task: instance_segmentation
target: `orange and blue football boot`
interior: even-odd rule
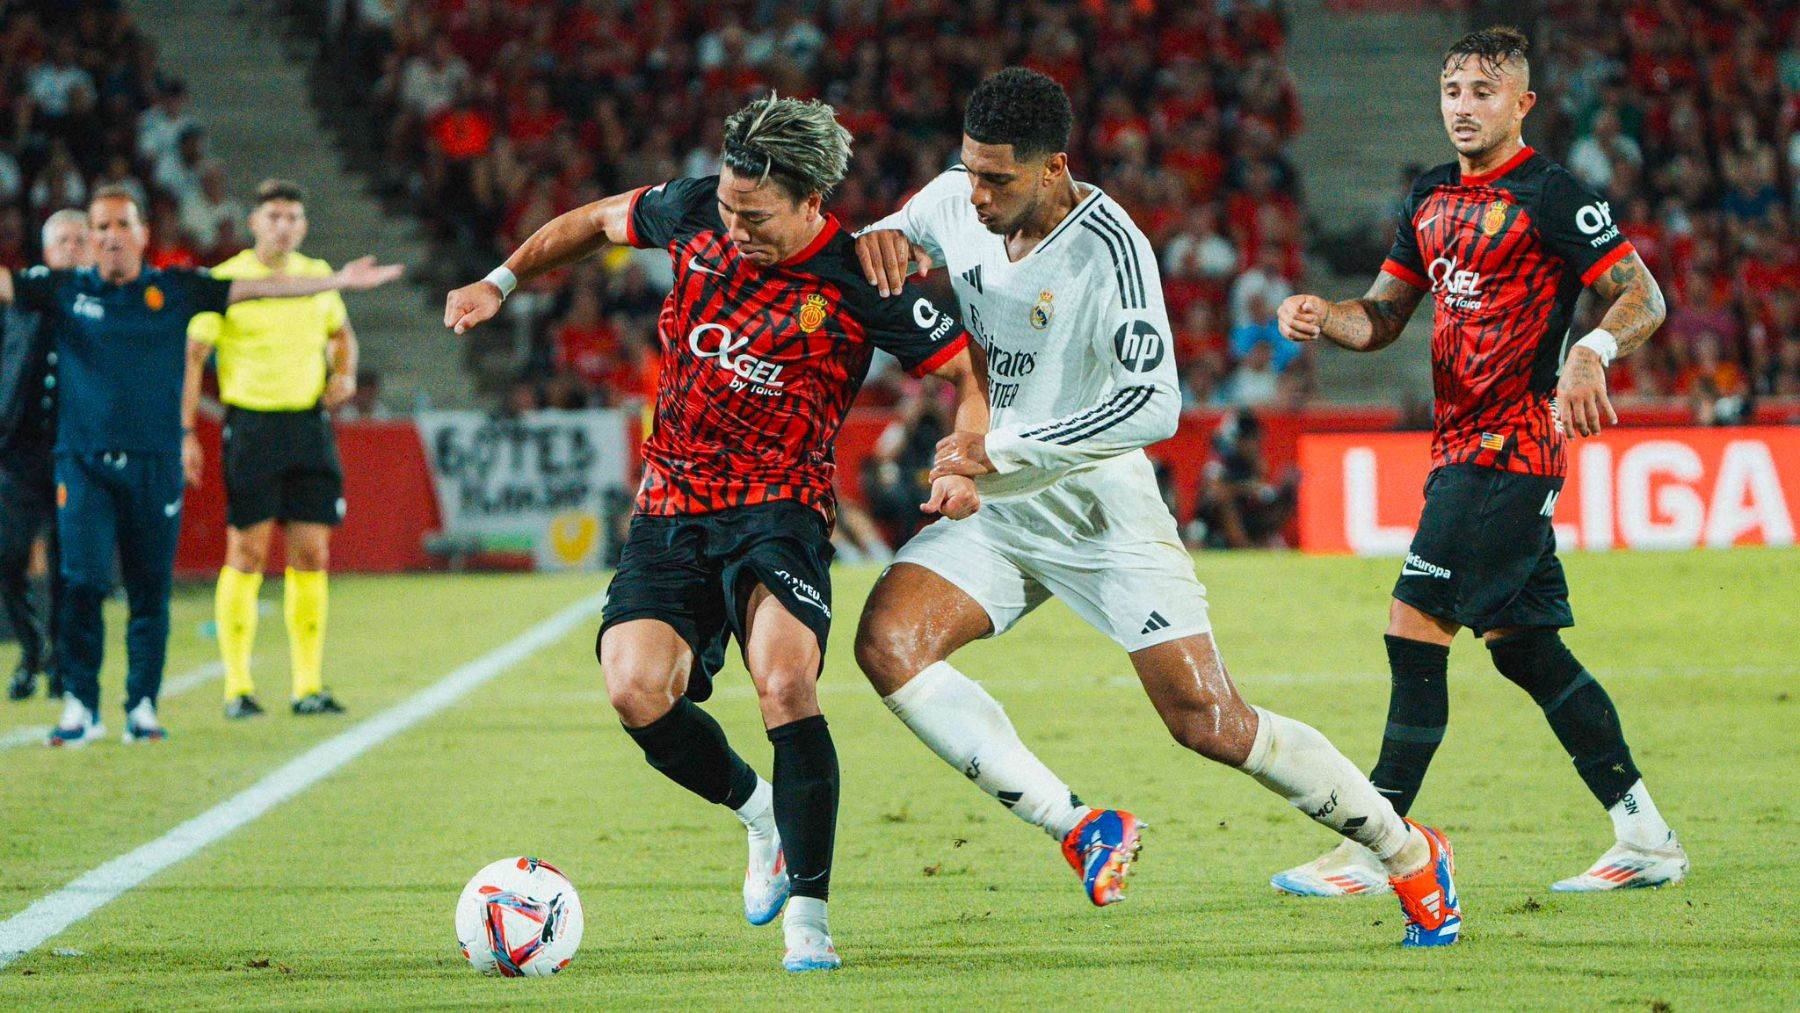
[[[1446,837],[1438,830],[1415,823],[1409,819],[1407,823],[1421,831],[1430,846],[1431,860],[1420,869],[1403,877],[1390,877],[1390,883],[1400,902],[1405,920],[1405,935],[1401,945],[1408,947],[1446,946],[1458,940],[1462,920],[1459,900],[1453,881],[1454,864],[1452,848]]]
[[[1072,868],[1082,877],[1085,891],[1094,905],[1103,906],[1122,901],[1128,876],[1141,848],[1141,831],[1147,826],[1131,813],[1117,810],[1093,810],[1063,838],[1062,847],[1064,856]]]

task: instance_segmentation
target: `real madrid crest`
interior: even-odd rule
[[[1039,299],[1029,312],[1029,322],[1034,329],[1042,330],[1047,329],[1053,319],[1053,293],[1047,290],[1040,292]]]
[[[165,297],[159,287],[152,285],[146,288],[144,292],[144,300],[147,307],[153,312],[159,311],[165,306]]]
[[[829,311],[827,300],[823,295],[815,293],[806,297],[798,317],[799,328],[803,333],[810,334],[818,330],[823,323]]]
[[[1482,231],[1485,236],[1492,237],[1501,231],[1506,223],[1506,216],[1509,206],[1505,199],[1496,199],[1488,205],[1481,222]]]

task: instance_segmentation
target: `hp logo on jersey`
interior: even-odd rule
[[[1119,362],[1131,371],[1142,373],[1152,371],[1163,361],[1166,343],[1158,331],[1147,321],[1139,319],[1121,325],[1115,333],[1113,342]]]

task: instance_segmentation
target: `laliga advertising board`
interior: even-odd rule
[[[1800,511],[1800,428],[1725,428],[1613,429],[1597,437],[1570,441],[1568,481],[1552,506],[1559,549],[1676,549],[1746,545],[1793,545]],[[1401,556],[1406,552],[1423,504],[1423,487],[1430,469],[1429,434],[1423,433],[1307,434],[1299,441],[1301,546],[1306,552]]]
[[[576,411],[540,411],[508,419],[475,412],[421,412],[415,419],[428,460],[446,535],[456,539],[473,539],[488,547],[528,545],[538,569],[596,568],[602,561],[609,501],[629,500],[626,454],[630,453],[629,426],[636,424],[635,412],[592,409]]]

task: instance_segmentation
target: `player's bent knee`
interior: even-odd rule
[[[1461,624],[1431,615],[1410,604],[1396,598],[1391,601],[1387,635],[1421,642],[1447,645],[1452,642]]]
[[[607,667],[604,672],[609,703],[628,727],[642,727],[667,714],[682,693],[678,675],[657,667],[620,664]]]
[[[1220,704],[1208,703],[1184,710],[1167,717],[1166,724],[1174,740],[1183,747],[1213,761],[1236,764],[1248,755],[1249,744],[1240,740],[1244,737],[1233,732],[1239,723],[1227,720]]]
[[[892,693],[919,671],[937,659],[926,659],[913,631],[885,617],[872,617],[866,612],[856,634],[854,652],[859,666],[874,687],[884,696]]]
[[[796,666],[786,666],[764,675],[756,681],[762,711],[772,726],[819,713],[815,673]]]

